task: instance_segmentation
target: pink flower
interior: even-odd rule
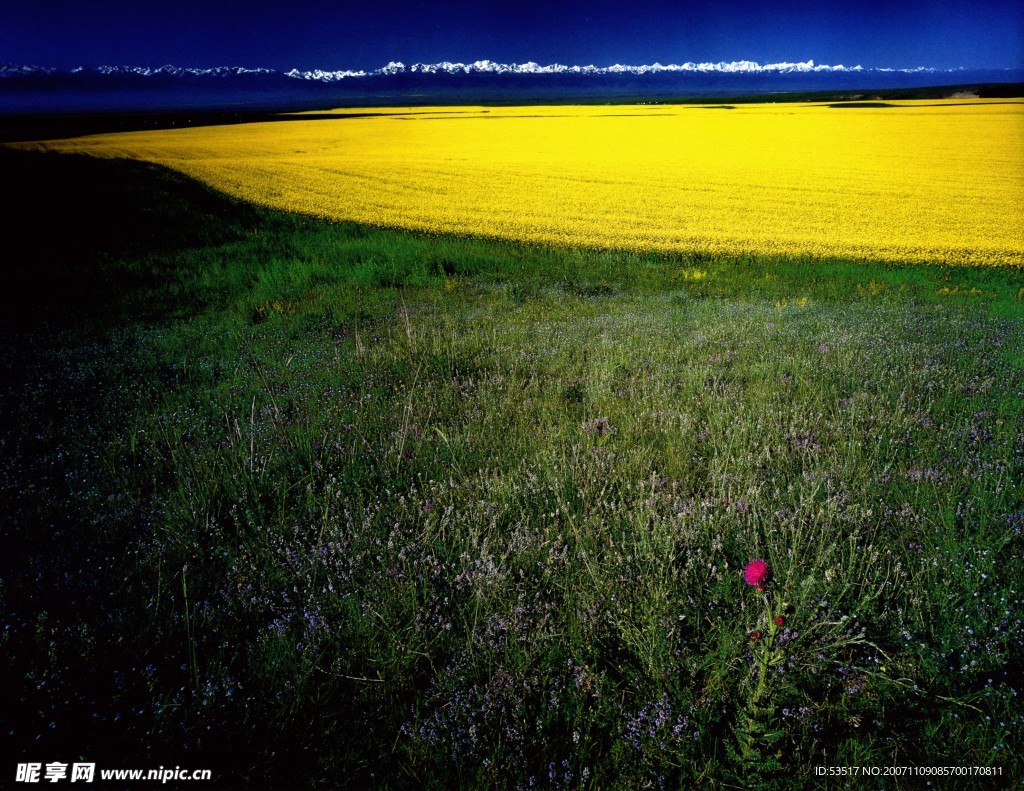
[[[769,568],[766,562],[761,559],[757,559],[748,563],[744,569],[743,573],[744,579],[749,585],[754,586],[760,591],[764,590],[770,574]]]
[[[785,620],[783,616],[775,616],[774,621],[775,625],[779,627],[783,626],[785,624]]]

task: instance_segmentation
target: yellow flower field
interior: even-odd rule
[[[321,216],[410,229],[495,236],[560,244],[651,250],[747,251],[919,262],[1024,266],[1024,100],[956,100],[841,107],[807,104],[762,104],[727,107],[646,105],[491,108],[385,108],[337,111],[332,117],[241,125],[113,134],[35,144],[45,149],[144,159],[176,169],[235,196],[272,206]]]

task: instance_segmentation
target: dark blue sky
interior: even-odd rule
[[[752,60],[763,63],[792,60],[871,67],[1024,68],[1024,4],[1019,0],[940,0],[936,2],[832,2],[828,0],[789,0],[760,4],[710,0],[702,2],[656,0],[569,2],[409,2],[405,0],[331,3],[294,0],[263,2],[172,0],[129,2],[114,0],[35,2],[27,0],[0,5],[0,62],[56,66],[97,65],[264,66],[274,68],[374,69],[393,59],[405,62],[470,61],[487,58],[502,62],[592,64]]]

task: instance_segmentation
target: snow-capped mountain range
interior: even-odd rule
[[[818,64],[811,60],[762,64],[747,60],[715,62],[608,66],[497,62],[482,59],[471,63],[450,62],[405,64],[396,61],[374,70],[275,69],[242,67],[199,68],[172,66],[92,66],[67,69],[17,64],[0,64],[0,114],[27,114],[56,112],[209,109],[312,109],[354,104],[433,103],[619,101],[664,101],[697,97],[721,97],[789,92],[858,91],[913,88],[939,85],[1024,82],[1024,71],[940,70],[926,67],[888,68]]]
[[[230,67],[190,68],[167,65],[159,67],[137,66],[118,66],[78,67],[65,71],[43,66],[0,64],[0,77],[50,76],[63,73],[73,75],[196,77],[235,77],[247,75],[279,75],[308,81],[335,82],[346,79],[407,74],[500,74],[527,75],[559,74],[582,75],[637,75],[671,73],[723,73],[727,74],[758,73],[792,74],[797,73],[939,73],[936,69],[926,67],[866,69],[859,65],[853,66],[817,64],[812,60],[763,64],[748,60],[694,63],[634,65],[615,64],[610,66],[549,64],[544,66],[534,62],[504,64],[488,60],[479,60],[471,63],[451,62],[405,64],[396,60],[376,70],[307,70],[293,69],[286,71],[264,68]]]
[[[859,65],[854,67],[817,65],[811,60],[794,63],[785,62],[764,65],[751,61],[717,62],[670,64],[630,65],[616,64],[605,67],[555,64],[541,65],[535,62],[504,64],[486,60],[479,60],[472,63],[450,62],[446,61],[433,64],[418,63],[407,66],[400,62],[391,62],[374,72],[356,71],[302,71],[295,69],[285,72],[287,76],[300,79],[311,79],[329,81],[372,75],[418,74],[471,74],[475,73],[500,74],[584,74],[592,75],[621,74],[639,75],[672,72],[690,72],[707,73],[712,72],[733,73],[748,72],[752,73],[769,72],[783,73],[804,72],[858,72],[864,69]]]

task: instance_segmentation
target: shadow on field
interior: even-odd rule
[[[247,110],[218,112],[198,111],[157,112],[149,113],[96,113],[14,116],[0,116],[0,142],[52,140],[119,132],[146,131],[260,123],[323,120],[336,121],[380,117],[400,117],[422,115],[464,114],[463,110],[426,110],[420,111],[383,109],[379,111],[356,112]]]
[[[851,102],[829,103],[822,106],[834,109],[862,109],[879,108],[912,109],[927,107],[940,107],[979,106],[975,102],[960,102],[956,103],[946,102],[930,104],[916,103],[912,105],[897,104],[881,101],[849,101]],[[1016,102],[985,102],[984,107],[1014,104],[1020,104]]]
[[[265,221],[259,209],[230,199],[158,167],[135,162],[95,160],[87,157],[33,153],[0,148],[0,169],[4,173],[8,205],[6,212],[8,254],[4,256],[3,275],[9,300],[0,325],[28,328],[45,323],[65,325],[87,317],[90,321],[115,322],[128,310],[141,315],[188,312],[195,308],[165,286],[181,280],[182,274],[167,264],[171,253],[188,248],[222,244],[241,237]]]
[[[848,102],[827,104],[826,107],[834,109],[854,109],[877,108],[898,108],[900,105],[884,102],[869,102]]]
[[[101,461],[156,388],[178,384],[177,373],[139,355],[133,338],[118,338],[115,329],[127,320],[167,318],[198,312],[203,295],[187,286],[196,277],[189,250],[228,242],[272,225],[275,216],[230,200],[167,170],[139,163],[0,149],[0,166],[8,196],[5,212],[8,250],[2,265],[7,302],[0,318],[0,444],[5,458],[0,487],[5,523],[0,538],[0,630],[5,682],[0,685],[0,730],[4,735],[4,755],[12,761],[32,754],[93,756],[88,760],[143,764],[150,743],[180,745],[181,741],[153,732],[146,667],[174,651],[175,640],[154,639],[139,603],[144,595],[126,550],[150,522],[149,489],[128,491],[110,464]],[[123,446],[124,458],[141,459]],[[116,745],[116,758],[103,745]]]

